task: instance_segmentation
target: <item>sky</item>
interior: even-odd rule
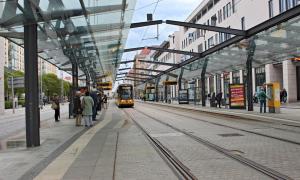
[[[137,2],[134,13],[132,22],[141,22],[146,21],[147,13],[153,13],[153,20],[170,20],[185,21],[186,19],[192,12],[203,0],[141,0],[137,0]],[[156,26],[151,26],[139,28],[131,29],[129,33],[125,48],[130,48],[144,46],[160,45],[163,41],[168,39],[168,36],[175,31],[180,29],[176,26],[174,26],[163,24],[159,25],[159,26],[159,36],[158,40],[153,38],[157,37]],[[131,60],[136,53],[135,51],[130,53],[124,53],[122,59],[123,60]]]

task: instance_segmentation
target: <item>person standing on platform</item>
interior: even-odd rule
[[[98,95],[98,105],[97,110],[100,111],[101,111],[102,101],[102,95],[100,92]]]
[[[102,99],[104,106],[103,105],[104,109],[107,109],[107,95],[104,95],[103,100]]]
[[[91,97],[89,92],[87,91],[84,96],[81,103],[83,110],[82,114],[85,121],[85,127],[89,127],[93,126],[92,118],[93,112],[94,101],[93,101],[92,97]]]
[[[59,122],[60,114],[60,104],[58,95],[55,95],[53,99],[52,105],[51,107],[55,112],[54,118],[55,116],[55,122]]]
[[[260,112],[261,114],[263,109],[265,114],[266,112],[266,99],[268,98],[265,92],[264,88],[261,88],[260,92],[258,93],[258,97],[260,104]]]
[[[216,96],[216,100],[219,107],[220,108],[221,108],[222,94],[222,92],[219,92]]]
[[[82,112],[81,101],[80,97],[81,95],[80,91],[77,91],[74,99],[74,105],[73,112],[76,117],[76,126],[81,126]]]
[[[287,101],[287,92],[285,88],[283,88],[282,93],[282,100],[285,104]]]
[[[94,102],[93,108],[93,112],[92,119],[94,121],[96,121],[97,109],[98,99],[97,94],[94,90],[93,92],[91,92],[90,96],[91,96]]]

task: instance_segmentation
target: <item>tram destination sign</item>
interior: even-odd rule
[[[16,88],[24,88],[25,86],[24,81],[24,77],[13,77],[13,79],[10,77],[8,77],[7,81],[8,89],[9,87],[10,89],[13,82],[13,87]]]
[[[229,87],[229,103],[230,109],[245,109],[246,107],[245,89],[245,88],[244,84],[230,84]]]

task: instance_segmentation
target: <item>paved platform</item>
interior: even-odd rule
[[[35,176],[51,162],[55,158],[60,154],[82,134],[87,130],[83,127],[75,127],[75,119],[68,119],[68,113],[62,113],[60,122],[54,122],[53,111],[48,106],[42,111],[46,113],[46,120],[42,122],[40,133],[41,141],[41,146],[34,148],[26,148],[25,139],[25,133],[24,128],[18,129],[19,132],[9,136],[1,140],[1,144],[2,150],[0,150],[0,180],[7,180],[22,179],[26,180],[31,179]],[[23,127],[24,121],[23,123],[24,117],[17,116],[25,112],[20,111],[12,118],[18,122],[18,126]],[[12,120],[10,119],[6,119],[1,117],[0,122],[5,125],[10,124],[6,121]],[[63,109],[67,107],[66,105],[62,107]]]
[[[104,120],[89,130],[72,144],[71,146],[58,157],[44,170],[34,179],[37,180],[49,180],[68,179],[73,180],[98,179],[171,179],[169,180],[177,179],[169,168],[151,146],[143,134],[126,117],[124,113],[111,104],[109,108],[105,113]]]
[[[300,108],[298,108],[298,103],[288,105],[288,109],[287,106],[281,108],[280,113],[259,113],[259,107],[255,106],[253,111],[242,110],[234,109],[229,109],[224,107],[220,108],[206,107],[202,107],[201,105],[187,104],[178,104],[172,103],[172,104],[157,102],[145,101],[147,102],[141,101],[136,101],[142,103],[146,103],[155,105],[159,105],[177,108],[181,108],[185,109],[196,110],[203,112],[209,113],[213,113],[217,115],[224,115],[233,116],[237,118],[249,119],[254,120],[270,122],[282,124],[287,124],[291,125],[300,126]]]
[[[236,121],[231,118],[206,115],[199,116],[199,112],[183,112],[167,106],[154,106],[147,103],[137,102],[134,108],[118,109],[112,102],[103,115],[103,120],[94,127],[89,129],[33,179],[38,180],[53,180],[64,179],[68,180],[103,179],[118,179],[122,180],[147,179],[179,179],[174,172],[148,140],[144,134],[132,120],[133,119],[141,125],[148,133],[162,144],[199,179],[207,179],[211,180],[230,179],[243,180],[241,179],[258,180],[271,179],[270,177],[207,146],[192,139],[188,136],[158,122],[154,119],[167,123],[224,148],[228,151],[251,160],[293,179],[300,179],[300,139],[300,129],[296,127],[288,127],[259,122],[247,121]],[[282,138],[283,140],[271,138],[269,137]],[[205,121],[197,121],[199,117]],[[258,133],[265,133],[264,137]],[[226,126],[242,129],[233,129]],[[233,136],[221,136],[229,134]],[[288,141],[296,142],[294,144]],[[246,132],[250,131],[255,133]]]

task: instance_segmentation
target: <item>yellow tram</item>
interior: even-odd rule
[[[119,107],[132,107],[134,106],[133,93],[133,86],[130,84],[120,84],[117,89],[116,94],[116,105]]]

